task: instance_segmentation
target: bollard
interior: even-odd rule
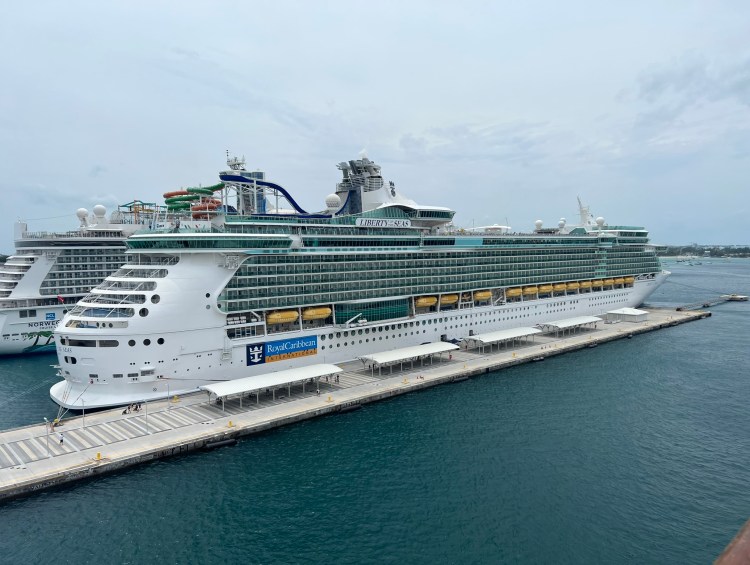
[[[174,395],[172,399],[171,400],[172,403],[178,403],[179,401],[179,399],[177,395]]]
[[[328,395],[328,397],[326,401],[327,402],[332,402],[333,400],[331,395]]]
[[[96,457],[96,461],[101,461],[102,458],[101,453],[102,452],[97,452]]]
[[[404,378],[402,382],[404,384],[408,384],[409,380],[408,382],[408,379]]]
[[[234,427],[233,421],[229,420],[227,427],[230,428]]]

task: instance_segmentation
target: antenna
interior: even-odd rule
[[[245,170],[245,157],[240,158],[236,157],[229,158],[229,151],[227,148],[226,152],[227,160],[227,165],[233,170]]]
[[[578,205],[579,209],[580,223],[581,226],[590,226],[594,225],[592,215],[589,207],[584,205],[581,200],[580,196],[577,196]]]

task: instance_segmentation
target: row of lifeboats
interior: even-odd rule
[[[506,298],[529,297],[560,292],[577,291],[588,292],[605,288],[621,287],[625,285],[632,285],[635,280],[632,276],[615,278],[590,280],[583,281],[508,288],[505,292]],[[420,296],[415,299],[415,308],[428,308],[440,303],[440,306],[449,306],[455,304],[459,301],[459,293],[436,296]],[[299,310],[279,310],[269,313],[266,317],[266,323],[272,325],[294,323],[300,318]],[[311,307],[302,310],[302,321],[310,321],[323,320],[330,317],[333,309],[327,307]],[[486,302],[492,298],[492,292],[487,289],[461,295],[464,301]]]
[[[299,312],[296,310],[284,310],[280,311],[274,311],[267,315],[265,323],[274,325],[291,323],[296,322],[299,318]],[[308,321],[323,320],[331,316],[333,310],[329,307],[313,307],[302,310],[302,321]]]
[[[434,306],[439,302],[441,306],[449,306],[458,302],[459,298],[459,294],[446,294],[439,297],[435,296],[423,296],[415,298],[415,308],[426,308]],[[492,292],[489,290],[482,290],[471,293],[463,294],[463,300],[469,302],[472,298],[476,302],[482,302],[490,300],[492,296]]]
[[[526,297],[547,294],[572,291],[581,291],[586,292],[594,290],[600,290],[604,288],[622,287],[626,285],[632,285],[635,280],[632,276],[571,282],[565,283],[547,284],[535,286],[519,287],[510,288],[506,290],[506,297],[510,298],[524,296]]]

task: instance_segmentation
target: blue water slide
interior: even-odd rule
[[[288,201],[299,214],[309,215],[310,214],[300,207],[286,189],[277,184],[263,180],[251,179],[238,175],[220,175],[220,179],[225,182],[231,182],[249,184],[254,183],[257,185],[267,187],[280,192]]]

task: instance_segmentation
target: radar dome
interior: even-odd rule
[[[104,205],[99,204],[95,206],[94,205],[93,212],[96,217],[104,217],[106,213],[106,209]]]
[[[564,228],[566,223],[564,219],[562,219],[558,222],[558,226],[560,229]]]
[[[338,210],[341,206],[341,198],[337,194],[333,193],[326,196],[325,201],[326,206],[329,211],[334,211]]]
[[[82,221],[86,219],[88,215],[88,213],[87,209],[83,208],[79,208],[76,212],[76,217],[77,215],[78,219]]]
[[[542,220],[536,220],[535,222],[535,226],[537,230],[542,228],[543,222]]]
[[[600,216],[601,217],[597,217],[595,221],[598,226],[603,226],[605,222],[605,220],[604,218]]]

